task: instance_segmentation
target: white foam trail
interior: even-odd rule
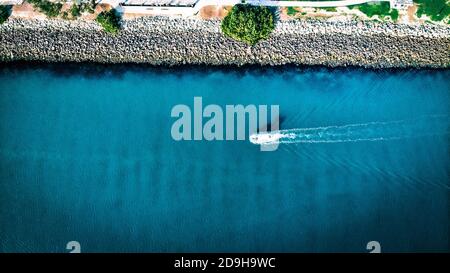
[[[349,142],[372,141],[380,141],[393,140],[422,137],[427,136],[450,134],[450,121],[449,116],[429,116],[421,118],[405,120],[382,122],[374,122],[336,126],[332,126],[311,128],[302,128],[283,130],[254,134],[250,136],[250,141],[255,144],[264,145],[269,145],[287,143],[334,143]]]

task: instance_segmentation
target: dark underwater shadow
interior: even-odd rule
[[[390,68],[386,69],[368,68],[350,66],[344,67],[313,66],[289,64],[277,66],[249,65],[240,66],[224,65],[215,66],[207,65],[178,65],[170,66],[166,65],[158,66],[146,64],[127,63],[113,64],[109,64],[85,62],[65,62],[61,63],[55,62],[25,61],[15,61],[13,62],[0,62],[0,73],[15,72],[22,72],[26,70],[42,70],[50,73],[58,77],[64,77],[81,76],[92,79],[107,77],[121,78],[127,73],[137,73],[159,75],[170,75],[178,77],[182,77],[187,74],[194,75],[201,75],[213,73],[221,73],[231,75],[237,78],[241,78],[247,75],[258,76],[264,76],[277,74],[287,78],[291,75],[297,74],[321,72],[324,73],[341,73],[346,74],[351,73],[356,75],[359,73],[370,73],[379,76],[384,76],[409,73],[433,74],[439,71],[444,73],[450,77],[450,69],[440,68],[427,68],[423,69],[409,68]]]

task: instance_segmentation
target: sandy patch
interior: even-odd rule
[[[412,6],[408,7],[407,13],[408,17],[408,21],[411,22],[415,22],[416,20],[416,15],[417,9],[418,9],[416,4],[415,4]]]
[[[35,10],[32,4],[25,2],[21,5],[14,5],[12,8],[11,18],[17,18],[36,19],[45,19],[46,15],[40,12]]]
[[[14,5],[12,8],[12,12],[11,17],[14,18],[37,19],[44,19],[49,18],[45,14],[35,10],[33,5],[29,3],[25,2],[21,5]],[[108,4],[100,4],[97,5],[94,13],[85,12],[76,19],[89,20],[95,20],[96,16],[103,11],[111,10],[111,6]],[[60,13],[60,19],[64,11],[70,14],[70,8],[72,7],[72,3],[64,3]]]
[[[223,19],[228,13],[231,9],[231,7],[229,6],[205,6],[200,10],[199,15],[202,19]]]
[[[95,10],[95,14],[98,14],[102,12],[103,11],[108,11],[112,9],[111,5],[107,4],[97,4]]]
[[[287,12],[288,8],[284,7],[280,9],[280,15],[279,13],[280,19],[281,20],[288,20],[292,18],[292,17],[287,14]]]

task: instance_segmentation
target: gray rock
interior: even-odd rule
[[[448,68],[450,63],[450,27],[445,25],[412,25],[355,21],[333,22],[318,20],[296,20],[280,22],[270,38],[250,48],[245,44],[231,40],[222,34],[220,28],[220,21],[209,21],[193,19],[173,19],[165,17],[147,17],[123,21],[123,29],[116,35],[107,34],[94,22],[55,20],[33,20],[11,19],[0,26],[0,60],[6,61],[21,60],[64,61],[89,61],[105,63],[119,63],[130,62],[160,65],[197,64],[220,65],[238,65],[253,64],[272,65],[295,64],[338,66],[359,66],[379,68],[390,67],[425,67]]]

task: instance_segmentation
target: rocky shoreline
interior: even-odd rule
[[[105,33],[95,22],[58,20],[37,20],[11,19],[0,26],[0,61],[38,61],[61,62],[67,61],[109,63],[146,63],[156,65],[203,64],[212,65],[245,65],[250,64],[273,65],[295,64],[304,65],[348,66],[359,66],[375,68],[412,67],[450,68],[450,25],[409,25],[356,21],[334,22],[318,20],[296,20],[279,22],[276,29],[269,39],[261,42],[253,47],[228,39],[221,34],[219,21],[210,21],[195,19],[177,19],[162,17],[146,17],[123,21],[123,30],[115,36]]]

